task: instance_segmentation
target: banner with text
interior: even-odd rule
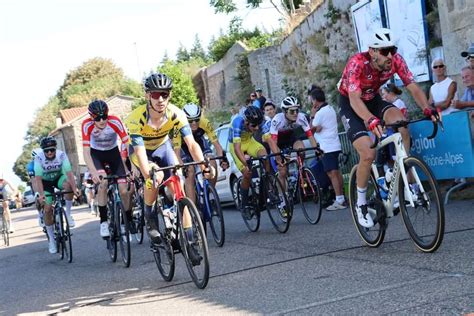
[[[410,133],[412,137],[412,141],[411,154],[423,159],[429,166],[437,179],[449,179],[465,177],[474,177],[474,149],[469,116],[468,112],[457,112],[443,117],[444,128],[444,132],[439,129],[436,137],[433,139],[426,138],[432,133],[432,123],[429,121],[423,121],[416,123],[410,125]]]

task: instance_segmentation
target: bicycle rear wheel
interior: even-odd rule
[[[372,174],[370,175],[368,183],[366,196],[367,200],[368,210],[374,221],[374,226],[370,228],[363,227],[359,224],[356,210],[357,196],[357,184],[356,180],[357,164],[351,170],[349,181],[349,203],[354,224],[362,240],[370,247],[377,247],[381,245],[384,239],[386,227],[385,210],[377,189],[376,182]]]
[[[61,213],[59,227],[59,236],[60,240],[59,245],[60,247],[61,259],[67,258],[68,262],[71,263],[73,259],[72,241],[71,236],[69,224],[67,218],[65,214],[64,209],[61,208],[60,213]]]
[[[322,207],[321,191],[318,183],[314,175],[309,168],[304,167],[302,171],[302,179],[298,179],[298,198],[305,217],[309,223],[314,225],[318,223],[321,217]]]
[[[209,278],[209,257],[207,239],[204,230],[200,215],[192,201],[185,197],[178,202],[178,208],[177,212],[178,218],[181,250],[186,262],[186,265],[193,281],[198,288],[203,289],[207,286]],[[191,223],[191,226],[185,230],[184,215],[185,210],[188,211]]]
[[[260,213],[258,209],[258,197],[252,184],[249,189],[248,205],[251,206],[250,214],[244,214],[244,211],[242,207],[241,198],[241,186],[242,178],[239,178],[237,185],[237,198],[238,196],[237,202],[238,208],[240,211],[245,224],[250,232],[255,232],[259,229],[260,223]]]
[[[155,211],[159,214],[158,227],[162,239],[160,244],[155,244],[150,241],[156,265],[158,269],[164,280],[169,282],[173,279],[175,270],[175,257],[174,250],[172,246],[172,241],[177,238],[176,233],[172,228],[166,228],[165,221],[161,206],[157,206],[158,201],[155,205]]]
[[[121,252],[122,261],[127,268],[130,267],[131,261],[130,235],[129,222],[127,217],[126,212],[121,202],[116,204],[116,208],[118,217],[118,224],[119,228],[117,232],[119,243],[120,252]]]
[[[112,262],[116,262],[117,258],[117,235],[120,228],[120,225],[118,225],[118,231],[117,228],[117,224],[115,224],[119,221],[115,219],[115,208],[114,204],[110,198],[109,196],[108,211],[108,218],[109,236],[106,240],[107,244],[107,248],[109,253],[109,256]]]
[[[222,247],[225,241],[225,228],[224,217],[220,203],[220,200],[216,190],[210,183],[207,187],[207,200],[209,207],[210,219],[209,223],[210,225],[213,238],[217,245],[217,246]],[[206,207],[204,202],[203,207]],[[203,225],[205,222],[203,220]]]
[[[268,174],[264,182],[264,189],[266,201],[265,202],[269,217],[274,227],[277,231],[281,233],[285,233],[288,231],[292,217],[292,213],[293,211],[289,202],[286,194],[281,183],[277,177],[271,174]]]
[[[433,252],[437,250],[442,242],[444,234],[445,222],[444,207],[441,201],[439,189],[437,183],[428,166],[422,161],[415,157],[409,157],[404,160],[404,164],[408,179],[411,183],[407,189],[405,186],[402,177],[400,176],[398,189],[399,193],[400,207],[404,223],[412,240],[413,240],[418,249],[424,252]],[[410,201],[409,193],[410,194],[415,206],[410,206]]]

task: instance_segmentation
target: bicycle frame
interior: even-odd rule
[[[387,217],[394,217],[394,206],[395,200],[398,195],[398,191],[400,175],[401,174],[405,187],[409,187],[409,184],[404,164],[404,160],[408,157],[408,155],[403,145],[402,137],[399,132],[395,132],[395,133],[379,141],[374,149],[378,150],[392,143],[393,143],[395,147],[396,157],[394,162],[392,179],[390,179],[390,184],[387,199],[382,199],[386,211]],[[416,172],[412,172],[414,179],[419,186],[421,192],[425,194],[423,187],[417,173]],[[375,180],[380,177],[376,164],[373,162],[371,168],[375,178]],[[410,194],[404,198],[408,198],[411,207],[415,207],[412,195]],[[379,190],[382,189],[378,183],[375,183]],[[399,203],[404,203],[403,201],[399,201]]]

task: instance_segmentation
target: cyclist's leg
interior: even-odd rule
[[[241,208],[244,209],[247,205],[249,190],[251,182],[252,174],[250,168],[245,169],[245,167],[238,157],[235,153],[233,143],[229,143],[229,150],[237,168],[242,172],[241,191]],[[242,152],[244,153],[248,151],[249,141],[240,143]]]
[[[65,214],[68,220],[69,224],[69,225],[72,229],[75,225],[75,222],[71,214],[71,211],[73,203],[74,193],[68,193],[64,195],[65,205]],[[56,183],[56,187],[60,190],[66,191],[68,192],[72,191],[72,187],[68,180],[66,175],[62,174],[59,178]]]
[[[99,212],[99,230],[101,237],[107,237],[110,235],[107,220],[108,220],[107,211],[107,190],[108,184],[107,180],[103,179],[99,184],[95,197],[98,206]],[[106,175],[105,168],[104,170],[105,157],[101,154],[102,152],[91,148],[91,157],[94,165],[99,175],[105,177]]]
[[[49,241],[49,253],[57,253],[57,248],[56,243],[54,237],[54,219],[52,207],[53,196],[54,192],[54,188],[58,182],[54,181],[48,181],[42,180],[45,197],[44,205],[43,209],[44,211],[44,220],[46,231],[48,235]]]
[[[194,166],[188,166],[184,172],[185,177],[184,186],[184,190],[187,197],[191,199],[194,203],[196,203],[195,188],[194,190],[195,184],[195,170]],[[183,152],[183,150],[181,155],[183,163],[187,163],[192,161],[192,159],[189,153],[190,152]]]

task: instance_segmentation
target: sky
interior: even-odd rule
[[[94,57],[108,58],[124,71],[127,77],[140,81],[144,74],[157,67],[166,52],[173,59],[180,43],[189,49],[193,45],[196,33],[206,49],[212,36],[218,37],[221,29],[226,30],[229,22],[233,15],[215,14],[208,0],[28,0],[1,0],[0,5],[0,90],[2,103],[0,107],[0,136],[3,141],[0,157],[0,175],[16,186],[22,181],[12,172],[13,163],[21,153],[28,124],[33,121],[35,111],[46,104],[62,84],[67,73]],[[245,0],[237,0],[239,11],[237,15],[243,18],[243,26],[250,29],[257,26],[268,31],[278,28],[280,16],[267,0],[262,4],[261,9],[252,10],[245,7]]]

